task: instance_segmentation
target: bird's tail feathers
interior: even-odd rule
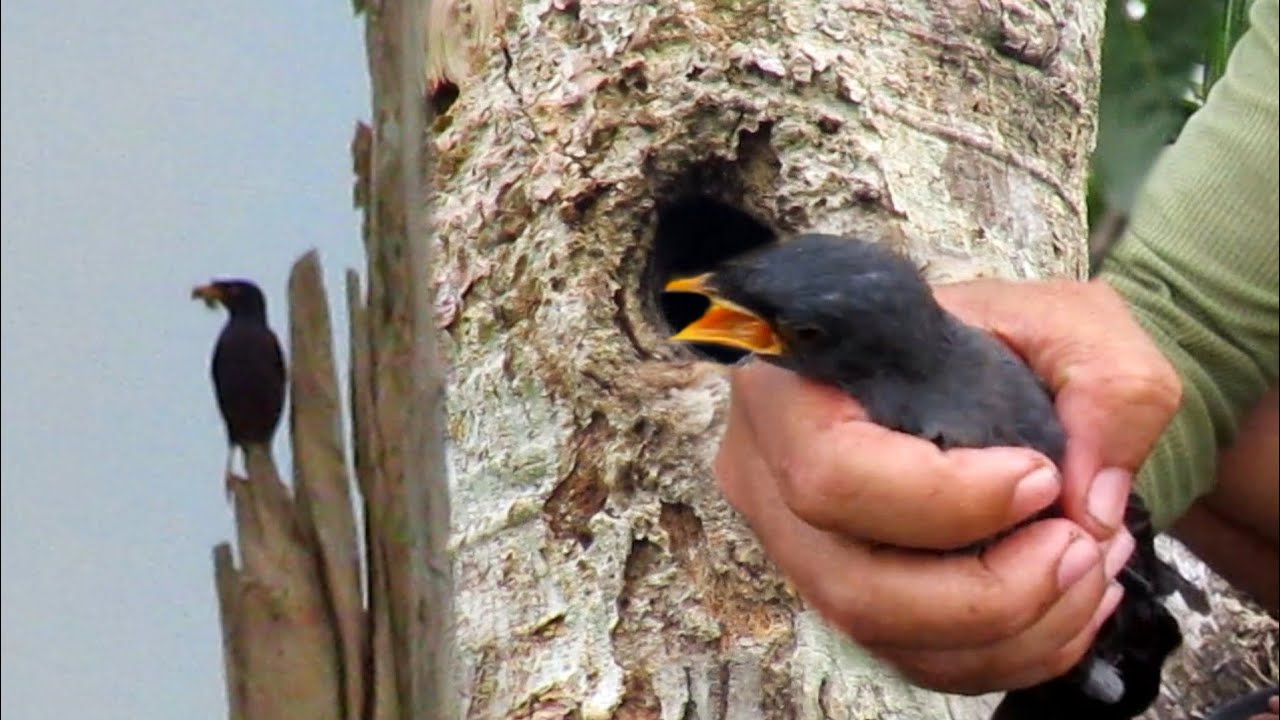
[[[1121,700],[1125,692],[1125,685],[1116,667],[1098,657],[1094,657],[1090,661],[1084,678],[1080,686],[1083,693],[1103,703],[1112,704]]]

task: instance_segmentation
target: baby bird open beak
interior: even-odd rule
[[[679,292],[703,295],[711,301],[711,305],[703,315],[670,338],[674,341],[711,344],[743,350],[764,355],[780,355],[784,349],[783,343],[767,322],[754,313],[717,295],[711,282],[711,272],[694,277],[673,279],[664,286],[664,292]]]

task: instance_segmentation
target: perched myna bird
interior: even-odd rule
[[[249,449],[258,447],[267,452],[281,416],[285,396],[286,370],[279,342],[267,323],[266,303],[263,293],[255,284],[246,280],[218,280],[192,289],[192,298],[202,300],[211,308],[220,304],[228,310],[229,317],[216,342],[211,363],[211,373],[218,405],[226,427],[228,446],[226,473],[228,488],[233,481],[232,463],[235,447],[241,447],[247,465]]]
[[[912,262],[874,243],[823,235],[805,235],[730,260],[707,274],[669,281],[665,291],[699,293],[712,302],[704,315],[674,336],[674,340],[736,347],[811,379],[840,387],[861,403],[874,423],[931,440],[940,447],[1022,446],[1034,448],[1060,465],[1066,440],[1048,391],[1019,357],[991,335],[967,325],[941,307]],[[1002,720],[1127,720],[1143,712],[1156,698],[1164,660],[1182,641],[1178,625],[1159,599],[1175,589],[1174,571],[1155,556],[1152,529],[1139,496],[1132,494],[1126,522],[1138,546],[1119,578],[1127,590],[1121,605],[1099,632],[1090,654],[1067,674],[1038,686],[1008,693],[993,717]],[[1062,514],[1053,506],[1033,519]]]

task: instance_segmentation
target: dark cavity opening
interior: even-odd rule
[[[459,99],[460,91],[459,86],[449,80],[445,79],[438,82],[429,95],[432,110],[436,118],[446,115],[452,106]]]
[[[776,233],[769,225],[746,212],[724,202],[703,196],[685,196],[659,206],[654,242],[645,285],[670,335],[702,316],[710,304],[701,296],[683,293],[664,294],[663,288],[670,279],[700,274],[710,270],[723,261],[747,251],[775,241]],[[691,346],[696,353],[716,362],[733,363],[743,357],[744,352],[716,346],[696,344]]]

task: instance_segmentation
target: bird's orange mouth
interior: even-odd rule
[[[673,279],[665,285],[664,291],[700,294],[711,300],[711,305],[703,315],[671,337],[672,341],[712,344],[767,355],[780,355],[784,349],[783,343],[767,322],[751,311],[718,296],[710,286],[710,273],[693,277]]]
[[[191,298],[201,300],[210,308],[216,307],[223,298],[221,290],[214,284],[199,285],[192,289],[191,294]]]

